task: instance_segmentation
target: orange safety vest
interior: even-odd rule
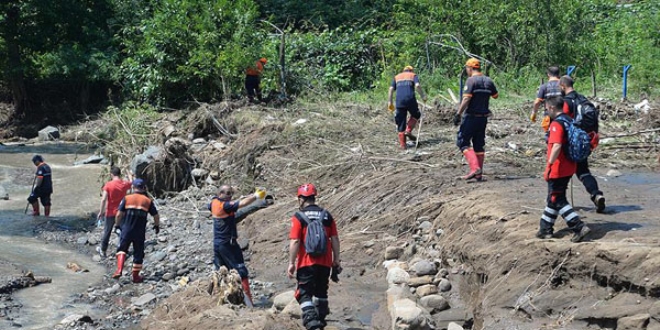
[[[223,219],[232,216],[234,216],[234,212],[228,213],[224,210],[224,205],[225,201],[222,201],[216,198],[214,198],[211,203],[211,209],[212,217],[215,218]]]
[[[262,74],[264,67],[263,69],[263,64],[259,61],[258,60],[255,64],[255,67],[249,67],[246,71],[246,75],[251,76],[259,76]]]
[[[152,202],[150,198],[144,195],[140,194],[130,194],[125,197],[125,209],[132,209],[141,210],[147,212],[149,212],[150,207]]]

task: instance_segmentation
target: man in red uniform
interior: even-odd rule
[[[572,121],[563,111],[564,101],[563,97],[553,97],[546,100],[546,109],[552,120],[549,128],[549,132],[547,154],[547,165],[544,173],[544,177],[548,185],[548,191],[547,204],[540,220],[540,227],[536,237],[542,239],[553,238],[553,228],[555,221],[560,214],[563,217],[567,225],[574,233],[571,242],[580,242],[590,231],[589,227],[583,222],[568,201],[566,197],[566,192],[568,184],[571,178],[576,171],[577,165],[566,156],[562,146],[567,144],[568,142],[564,127],[557,119],[559,116],[564,117],[562,120]]]
[[[267,58],[260,58],[255,64],[254,66],[248,68],[246,71],[245,87],[247,91],[248,97],[250,102],[254,102],[255,93],[260,103],[262,100],[262,96],[260,86],[260,82],[262,73],[267,62]]]
[[[44,207],[44,214],[47,218],[50,214],[51,202],[51,194],[53,193],[52,178],[52,172],[50,166],[46,163],[41,155],[35,155],[32,159],[33,164],[37,167],[33,188],[31,193],[27,200],[33,206],[33,216],[40,216],[39,200]]]
[[[106,252],[108,247],[109,241],[115,222],[115,217],[120,203],[127,193],[131,186],[132,175],[129,175],[129,181],[125,181],[121,179],[121,170],[117,167],[113,166],[110,170],[111,180],[104,185],[102,189],[102,198],[99,210],[98,218],[99,220],[104,219],[104,230],[100,246],[97,247],[97,251],[104,259],[106,256]]]
[[[140,283],[144,280],[139,274],[143,267],[144,251],[144,246],[146,235],[147,216],[151,215],[154,219],[153,229],[157,235],[160,230],[159,225],[160,221],[160,217],[152,199],[147,196],[146,191],[146,185],[143,179],[135,179],[132,184],[134,193],[126,196],[122,199],[119,205],[115,220],[115,228],[121,229],[120,240],[120,244],[117,250],[117,269],[111,277],[117,279],[121,276],[129,247],[132,243],[134,252],[133,258],[132,279],[133,283]]]
[[[388,92],[388,111],[394,111],[395,109],[392,99],[395,90],[396,92],[396,101],[395,122],[397,127],[399,144],[402,149],[406,149],[406,138],[410,138],[413,142],[417,138],[411,133],[421,116],[415,96],[415,89],[425,102],[427,99],[412,66],[406,66],[402,72],[394,77]],[[408,113],[410,113],[410,118],[406,121]]]
[[[323,329],[326,324],[325,318],[329,314],[328,295],[329,278],[332,269],[341,270],[340,246],[336,224],[331,214],[326,210],[316,205],[315,200],[317,193],[314,184],[303,184],[298,189],[298,202],[300,211],[291,218],[292,225],[290,230],[289,263],[287,271],[289,278],[296,276],[298,284],[295,296],[302,309],[302,322],[306,329]],[[314,257],[307,252],[305,246],[307,230],[311,221],[320,221],[325,231],[325,237],[328,241],[326,251],[320,255]]]
[[[454,125],[460,125],[459,131],[457,135],[457,145],[460,149],[468,163],[470,168],[469,173],[461,178],[465,180],[476,179],[479,181],[483,180],[482,176],[482,172],[485,156],[485,135],[488,118],[491,114],[489,107],[489,98],[498,98],[498,92],[493,81],[480,71],[480,61],[474,58],[470,58],[466,63],[465,68],[469,77],[464,88],[463,98],[458,111],[454,117]]]
[[[558,96],[562,96],[562,92],[559,85],[559,76],[560,72],[559,68],[555,66],[552,66],[547,69],[548,82],[540,86],[535,101],[534,101],[532,113],[530,115],[530,119],[532,122],[536,122],[537,113],[539,108],[544,101],[548,98]],[[544,131],[547,131],[550,123],[550,119],[546,114],[543,119],[542,124]]]
[[[208,207],[212,214],[214,233],[214,266],[217,271],[222,265],[230,269],[236,269],[242,280],[242,287],[245,294],[245,302],[248,307],[253,307],[252,298],[249,283],[248,272],[241,249],[237,241],[238,236],[237,227],[237,223],[241,221],[236,219],[236,214],[238,210],[251,204],[258,199],[263,200],[266,194],[264,190],[257,189],[254,194],[240,200],[231,201],[234,193],[232,188],[226,184],[220,187],[217,196],[213,197]]]

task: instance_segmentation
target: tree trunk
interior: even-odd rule
[[[27,92],[24,79],[22,62],[20,52],[19,41],[18,43],[19,35],[18,26],[20,18],[19,7],[15,4],[9,7],[7,11],[5,31],[4,37],[7,47],[8,68],[6,72],[15,108],[13,118],[18,119],[24,118],[29,111],[29,104]]]

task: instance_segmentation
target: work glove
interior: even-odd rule
[[[394,103],[388,103],[388,111],[390,112],[394,112],[395,108],[396,107],[392,104]]]
[[[537,119],[536,114],[536,112],[533,112],[530,114],[530,118],[531,122],[535,123]]]
[[[341,274],[341,273],[343,269],[341,266],[337,265],[336,265],[332,267],[331,271],[331,275],[330,277],[332,281],[336,283],[340,281],[339,280],[338,275]]]
[[[454,126],[459,126],[461,123],[461,115],[457,113],[455,113],[453,118],[453,122]]]
[[[157,225],[155,225],[152,227],[156,234],[159,234],[160,230],[160,227]]]
[[[258,200],[262,200],[264,199],[266,195],[266,191],[256,187],[254,195]]]

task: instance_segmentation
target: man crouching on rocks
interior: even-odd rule
[[[213,197],[208,207],[212,214],[214,231],[214,266],[217,271],[222,265],[230,269],[236,269],[241,277],[243,290],[245,294],[245,302],[248,307],[253,306],[248,277],[248,271],[245,265],[244,258],[240,247],[237,241],[238,236],[237,227],[237,223],[241,220],[237,220],[235,214],[239,209],[251,204],[257,199],[262,200],[267,196],[265,191],[257,189],[254,194],[240,200],[231,201],[234,191],[229,185],[224,185],[219,188],[217,196]]]
[[[142,265],[144,257],[144,248],[147,220],[147,215],[150,214],[154,219],[153,229],[157,235],[160,230],[159,226],[160,222],[160,217],[152,199],[146,195],[146,183],[141,179],[135,179],[132,184],[134,193],[128,195],[123,198],[119,205],[115,220],[115,229],[121,229],[120,242],[117,253],[117,270],[111,277],[116,279],[121,277],[126,256],[129,246],[133,244],[134,255],[133,258],[132,279],[133,283],[140,283],[144,280],[139,274],[142,269]]]

